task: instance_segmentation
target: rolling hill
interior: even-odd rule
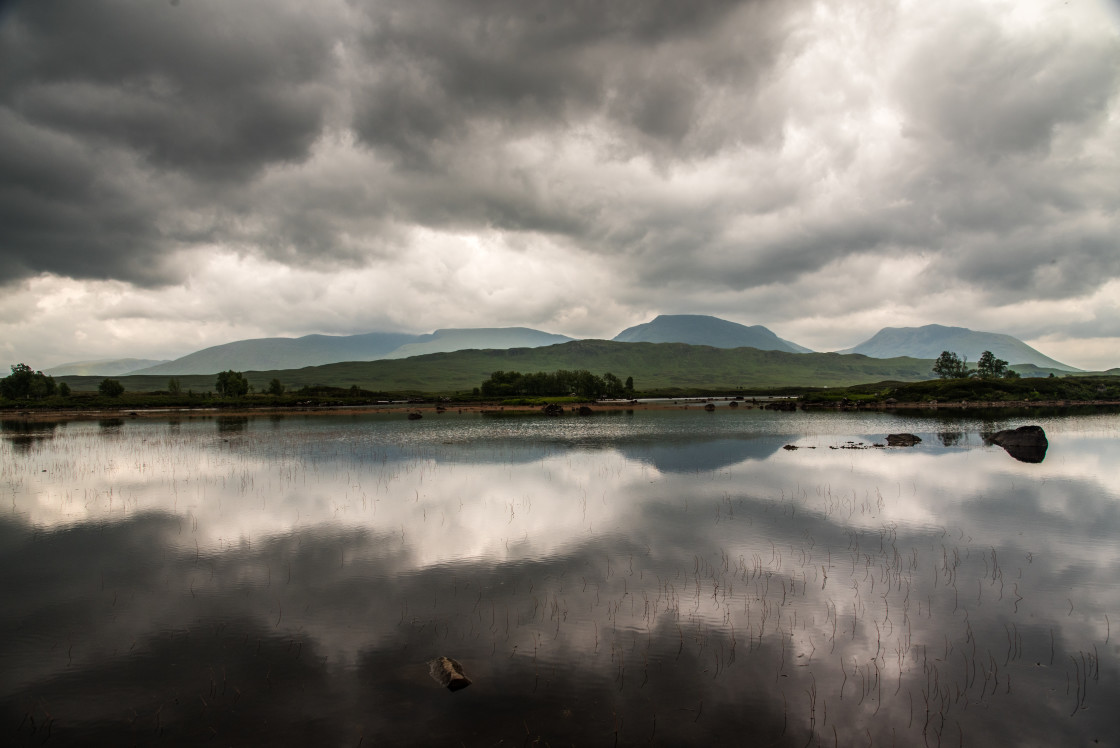
[[[492,349],[531,348],[573,341],[570,337],[522,327],[509,328],[462,328],[440,329],[431,334],[418,336],[418,340],[402,345],[383,358],[397,359],[434,353],[449,352],[471,349]]]
[[[140,369],[160,365],[167,362],[163,360],[140,359],[134,358],[125,358],[121,359],[107,359],[64,363],[46,370],[43,373],[52,376],[77,375],[95,375],[112,376],[129,373]]]
[[[477,348],[533,347],[571,341],[568,337],[521,327],[508,328],[443,329],[427,334],[376,332],[346,336],[310,335],[298,338],[267,338],[240,340],[200,350],[177,359],[130,372],[136,374],[169,375],[212,374],[230,369],[239,371],[284,370],[348,361],[370,361],[385,358],[403,358],[423,354]]]
[[[262,391],[273,377],[292,390],[306,385],[353,386],[372,391],[446,393],[469,392],[496,371],[553,371],[561,369],[586,369],[598,374],[610,372],[622,378],[633,376],[638,390],[703,389],[732,391],[736,389],[847,385],[884,380],[917,381],[930,378],[932,361],[909,358],[878,359],[856,354],[818,353],[799,354],[782,351],[765,351],[748,347],[729,349],[673,343],[628,343],[598,340],[579,340],[545,347],[478,350],[436,353],[404,359],[338,363],[292,370],[244,371],[252,387]],[[119,378],[127,391],[153,391],[167,388],[167,376],[135,375]],[[214,375],[179,377],[182,388],[200,391],[214,390]],[[96,390],[99,378],[65,377],[66,381],[76,390]]]
[[[1011,364],[1033,364],[1039,367],[1076,373],[1080,370],[1052,359],[1012,336],[1003,334],[975,331],[966,328],[937,325],[927,325],[915,328],[884,328],[866,341],[852,348],[837,351],[842,354],[861,354],[876,358],[889,358],[904,356],[925,359],[935,359],[944,351],[951,351],[974,363],[986,349]]]
[[[409,334],[376,332],[349,336],[311,335],[298,338],[267,338],[240,340],[203,349],[166,363],[133,372],[139,374],[183,375],[188,374],[212,374],[229,369],[238,370],[289,369],[341,361],[366,361],[379,358],[406,343],[415,341],[419,336]]]
[[[810,353],[810,349],[782,339],[764,326],[747,326],[706,315],[659,315],[650,322],[627,328],[612,339],[617,342],[679,343],[727,348],[752,347],[761,350],[774,350],[795,353]]]

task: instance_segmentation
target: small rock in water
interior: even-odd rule
[[[906,433],[891,434],[886,437],[886,442],[888,446],[913,446],[922,441],[917,435]]]
[[[472,684],[471,680],[464,675],[462,665],[455,660],[441,655],[429,662],[429,673],[438,682],[452,692],[465,688]]]

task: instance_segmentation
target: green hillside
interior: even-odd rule
[[[495,371],[549,372],[561,369],[585,369],[597,374],[610,372],[622,377],[633,376],[638,391],[678,389],[719,389],[826,386],[841,386],[881,380],[915,381],[931,377],[931,361],[909,358],[877,359],[857,354],[817,353],[798,354],[749,348],[724,349],[675,343],[626,343],[597,340],[580,340],[546,347],[497,350],[472,350],[431,354],[405,359],[338,363],[292,370],[245,372],[245,376],[257,391],[264,389],[272,378],[278,378],[289,390],[307,385],[354,386],[377,392],[419,392],[442,393],[469,392]],[[128,392],[166,390],[168,376],[119,376]],[[214,375],[186,375],[177,377],[184,391],[203,392],[214,389]],[[101,379],[95,377],[62,377],[75,390],[94,390]]]

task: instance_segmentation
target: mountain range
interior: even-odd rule
[[[796,353],[747,347],[721,348],[673,343],[623,342],[588,339],[532,348],[476,349],[435,353],[407,358],[357,362],[345,362],[281,371],[245,371],[244,376],[255,389],[263,391],[274,377],[290,390],[319,385],[347,388],[354,386],[373,393],[468,393],[497,370],[527,372],[585,369],[597,373],[613,372],[620,378],[632,377],[640,390],[686,390],[826,386],[842,386],[887,380],[917,381],[929,378],[931,361],[906,358],[876,359],[860,355],[842,355],[834,353]],[[167,376],[131,375],[118,378],[128,392],[157,391],[167,389]],[[214,390],[213,374],[179,376],[181,389],[202,392]],[[65,380],[76,391],[97,389],[98,377],[69,377]]]
[[[877,358],[886,358],[902,356],[925,359],[935,359],[945,350],[951,351],[970,362],[975,363],[984,351],[989,351],[995,356],[1012,364],[1033,364],[1040,367],[1076,372],[1080,370],[1050,358],[1011,335],[975,331],[965,328],[932,324],[920,327],[896,328],[884,328],[866,341],[854,347],[837,352],[843,354],[857,353]]]
[[[236,341],[206,348],[172,361],[150,362],[130,359],[78,362],[50,370],[47,374],[122,375],[182,375],[211,374],[230,369],[241,371],[278,371],[338,363],[399,359],[453,351],[529,349],[574,341],[569,337],[523,327],[503,328],[444,328],[429,334],[374,332],[348,336],[310,335],[298,338],[264,338]],[[1028,364],[1045,369],[1076,372],[1075,368],[1052,359],[1011,336],[938,325],[911,328],[885,328],[858,346],[837,352],[883,359],[901,357],[933,359],[946,349],[974,362],[985,349],[1012,364]],[[749,326],[706,315],[660,315],[649,322],[630,327],[616,335],[612,343],[679,343],[725,349],[743,348],[805,354],[813,350],[784,339],[761,325]]]

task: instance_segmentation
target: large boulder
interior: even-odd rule
[[[888,446],[895,446],[908,447],[913,446],[922,441],[918,436],[908,433],[901,433],[899,434],[889,434],[886,438],[886,442]]]
[[[988,443],[1000,446],[1014,458],[1020,461],[1031,463],[1042,463],[1048,447],[1048,440],[1042,427],[1035,425],[1028,425],[1013,429],[999,431],[985,438]]]

